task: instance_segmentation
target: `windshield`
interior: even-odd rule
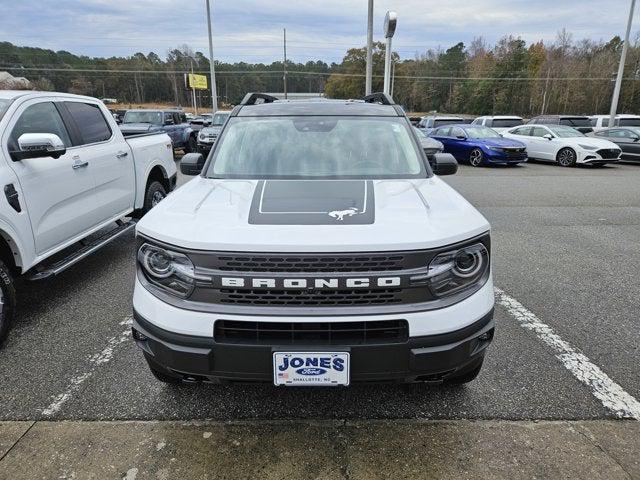
[[[395,117],[331,117],[296,116],[292,117],[233,117],[228,123],[216,149],[206,176],[218,178],[289,179],[369,178],[416,178],[428,176],[421,156],[405,118]]]
[[[479,127],[468,127],[464,129],[468,137],[474,139],[494,138],[498,138],[501,136],[497,132],[490,128],[486,127],[482,127],[478,126]]]
[[[10,99],[4,99],[0,98],[0,121],[8,108],[12,102],[14,100]]]
[[[157,125],[162,125],[162,112],[152,111],[127,111],[122,122],[126,124],[131,123],[147,123]]]
[[[640,118],[622,118],[620,119],[619,120],[619,126],[640,126]],[[0,109],[1,111],[1,106]]]
[[[435,127],[454,124],[460,124],[464,123],[462,119],[435,119],[434,122],[434,127]]]
[[[214,126],[222,126],[228,117],[230,113],[215,113],[217,114],[213,115],[213,119],[211,125]]]
[[[553,132],[556,137],[561,138],[585,137],[585,135],[574,128],[562,126],[548,126],[549,130]]]
[[[503,128],[508,128],[523,125],[523,122],[524,123],[522,119],[512,118],[514,119],[494,119],[492,123],[493,128],[494,127]]]
[[[588,118],[578,117],[569,117],[567,118],[563,118],[560,120],[560,124],[575,127],[590,127],[591,123]]]

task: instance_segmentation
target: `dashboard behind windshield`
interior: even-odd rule
[[[127,111],[122,122],[126,124],[131,123],[147,123],[155,125],[162,125],[162,112],[142,111]]]
[[[288,117],[235,117],[230,119],[215,149],[206,176],[216,178],[287,179],[405,178],[419,178],[428,176],[430,172],[422,159],[421,152],[405,117],[292,116]]]

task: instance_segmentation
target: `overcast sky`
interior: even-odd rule
[[[204,0],[16,0],[8,7],[9,0],[3,0],[0,39],[20,45],[35,46],[94,56],[120,56],[153,51],[164,57],[168,48],[186,43],[196,50],[207,52],[207,33]],[[475,36],[483,36],[491,43],[507,33],[530,41],[553,40],[560,29],[565,28],[577,38],[608,39],[616,34],[623,36],[630,0],[375,0],[374,39],[383,40],[382,26],[385,10],[392,9],[398,12],[398,29],[393,45],[403,58],[410,58],[430,48],[448,47],[460,41],[467,43]],[[347,48],[365,45],[367,0],[213,0],[214,56],[223,61],[269,62],[281,58],[282,27],[287,28],[289,58],[297,63],[319,58],[328,62],[341,60]]]

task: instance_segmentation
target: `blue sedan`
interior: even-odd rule
[[[475,167],[482,165],[495,164],[513,165],[527,161],[526,145],[519,141],[503,137],[493,129],[487,127],[472,125],[450,125],[437,128],[431,132],[430,136],[440,141],[444,146],[444,152],[452,154],[459,162],[466,162]]]

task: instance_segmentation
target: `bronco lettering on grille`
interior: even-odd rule
[[[397,287],[401,285],[401,277],[387,277],[369,278],[365,277],[351,278],[317,278],[313,279],[299,278],[254,278],[232,277],[220,277],[220,286],[225,287],[244,288],[272,288],[295,289],[325,289],[348,288],[368,288],[373,286],[382,287]],[[214,284],[217,282],[214,277]]]

